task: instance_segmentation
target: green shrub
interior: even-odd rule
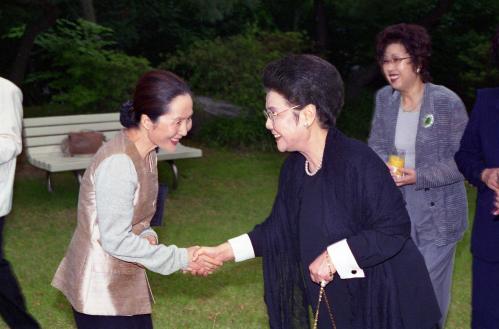
[[[188,80],[195,93],[228,101],[241,107],[243,112],[240,118],[215,120],[206,124],[201,127],[200,136],[201,140],[208,140],[212,143],[229,146],[242,146],[266,148],[273,143],[264,125],[264,118],[261,112],[264,108],[265,96],[261,82],[261,76],[264,66],[269,62],[284,56],[288,53],[299,53],[305,48],[306,40],[302,33],[292,32],[285,33],[279,32],[262,32],[258,33],[253,31],[223,39],[219,38],[212,40],[199,40],[193,43],[186,49],[179,50],[176,54],[166,59],[159,67],[174,71]]]
[[[62,19],[57,22],[55,27],[37,38],[36,44],[42,49],[41,54],[43,58],[51,63],[52,70],[37,73],[30,76],[27,82],[47,82],[52,102],[73,108],[75,112],[100,112],[115,111],[120,103],[129,98],[129,94],[139,76],[150,68],[148,61],[144,58],[129,56],[119,51],[114,49],[113,33],[111,29],[84,20],[72,21]]]
[[[180,50],[162,64],[160,66],[174,71],[188,80],[192,87],[197,93],[216,98],[223,99],[243,107],[250,111],[262,108],[263,92],[261,84],[261,74],[264,67],[268,62],[281,57],[287,53],[300,52],[303,47],[303,36],[297,32],[281,33],[258,33],[250,32],[245,34],[233,36],[226,39],[218,38],[211,40],[199,40],[195,42],[186,49]]]
[[[224,146],[234,148],[238,148],[243,147],[251,149],[266,150],[272,149],[274,144],[274,138],[265,128],[265,119],[262,113],[262,116],[254,115],[247,115],[236,118],[221,117],[209,122],[202,127],[200,133],[196,138],[209,146]]]
[[[348,100],[343,109],[337,121],[337,125],[340,130],[350,137],[352,137],[363,141],[367,141],[371,126],[371,122],[375,104],[374,95],[376,91],[372,90],[366,89],[355,99]]]

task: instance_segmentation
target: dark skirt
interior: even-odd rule
[[[91,315],[80,313],[73,309],[74,316],[77,328],[80,329],[152,329],[153,327],[151,314],[145,314],[130,316],[113,316]]]

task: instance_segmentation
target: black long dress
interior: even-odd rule
[[[330,300],[338,329],[416,329],[433,328],[440,318],[440,312],[423,259],[410,237],[410,222],[400,192],[393,182],[384,163],[364,144],[346,137],[332,127],[327,136],[322,168],[315,177],[307,177],[304,172],[304,157],[298,153],[292,153],[285,162],[280,174],[279,188],[271,214],[262,224],[258,225],[249,234],[256,256],[263,256],[265,299],[269,316],[270,328],[309,328],[308,305],[315,306],[318,294],[318,286],[310,282],[308,266],[327,246],[346,238],[349,247],[366,277],[361,279],[342,279],[337,276],[326,290]],[[320,328],[331,328],[325,308],[321,310]]]
[[[317,211],[323,209],[322,186],[323,175],[320,169],[316,175],[310,177],[306,176],[303,183],[303,191],[300,204],[299,221],[299,246],[302,269],[304,276],[307,303],[312,306],[313,311],[316,312],[319,293],[320,289],[319,285],[312,281],[308,273],[308,266],[328,247],[328,236],[324,228],[324,223],[326,219],[321,211]],[[318,328],[331,329],[332,325],[329,312],[330,312],[338,328],[348,328],[349,324],[346,320],[343,314],[351,314],[350,304],[344,302],[335,296],[343,296],[348,293],[345,285],[337,278],[326,286],[326,293],[330,306],[330,310],[328,310],[324,300],[321,303],[319,314]]]

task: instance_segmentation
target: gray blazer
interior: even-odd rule
[[[417,130],[415,150],[416,176],[415,190],[423,190],[429,211],[432,215],[435,228],[438,232],[435,244],[444,245],[458,241],[462,236],[467,226],[467,202],[464,178],[458,169],[454,160],[454,155],[459,148],[460,141],[468,120],[465,106],[461,100],[455,93],[443,86],[426,83],[421,107],[419,123]],[[376,93],[375,111],[368,141],[369,146],[386,162],[389,154],[396,151],[394,142],[396,125],[400,103],[400,93],[389,86],[385,86]]]

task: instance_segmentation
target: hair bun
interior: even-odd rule
[[[133,106],[133,102],[130,100],[128,100],[121,105],[120,112],[120,121],[121,123],[125,128],[136,127],[137,125],[135,113]]]

